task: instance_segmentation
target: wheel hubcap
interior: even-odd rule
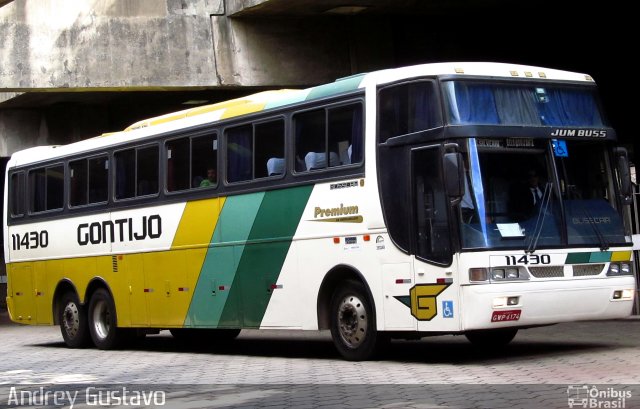
[[[63,324],[65,331],[70,338],[74,338],[77,334],[79,330],[80,325],[79,314],[78,306],[73,302],[68,302],[63,312]]]
[[[105,301],[101,300],[97,302],[93,311],[93,322],[96,335],[101,339],[105,339],[108,335],[110,330],[110,314],[109,310]]]
[[[367,319],[366,310],[362,301],[356,296],[351,295],[346,297],[341,301],[338,313],[338,323],[340,335],[346,345],[355,348],[362,344],[367,334]]]

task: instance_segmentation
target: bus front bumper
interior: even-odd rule
[[[466,285],[462,287],[462,330],[470,330],[520,326],[524,327],[574,321],[611,319],[628,317],[632,310],[636,284],[633,276],[625,276],[594,279],[565,280]]]

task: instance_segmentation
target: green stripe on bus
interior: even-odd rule
[[[321,98],[340,94],[354,90],[358,88],[365,74],[351,76],[344,79],[340,79],[335,82],[311,88],[309,93],[306,99],[309,100]]]
[[[312,185],[282,190],[267,191],[261,205],[249,236],[249,242],[245,248],[236,273],[229,297],[220,320],[221,325],[241,318],[243,328],[259,328],[265,313],[273,291],[271,285],[276,284],[299,222],[312,190]]]
[[[599,252],[594,252],[590,253],[590,255],[589,262],[593,263],[602,262],[608,262],[611,260],[611,256],[612,252],[608,251],[603,251]]]
[[[569,253],[567,256],[566,263],[564,264],[574,264],[585,263],[589,263],[591,253],[587,252],[582,252],[584,253]]]
[[[206,255],[185,322],[185,326],[208,326],[212,327],[223,326],[237,326],[241,323],[238,319],[227,322],[221,322],[220,318],[227,302],[241,256],[265,194],[261,192],[252,194],[230,197],[226,199],[225,204],[221,212],[212,240],[213,247],[209,249]]]

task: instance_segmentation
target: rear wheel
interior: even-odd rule
[[[508,344],[513,340],[519,330],[515,328],[499,328],[501,329],[484,330],[470,331],[465,333],[465,335],[470,342],[476,346],[482,347],[490,349],[503,346]]]
[[[125,329],[117,328],[117,319],[115,305],[110,293],[104,289],[100,288],[94,292],[89,303],[88,318],[91,338],[97,348],[105,350],[116,348],[128,339],[129,332]]]
[[[70,291],[63,294],[60,300],[60,306],[58,310],[58,320],[63,338],[66,345],[71,348],[82,348],[89,345],[90,337],[85,307],[80,304],[77,295]]]
[[[355,361],[370,359],[382,344],[383,338],[377,331],[372,302],[370,300],[364,287],[361,283],[349,281],[342,285],[334,292],[331,303],[331,332],[333,341],[337,349],[345,359]]]

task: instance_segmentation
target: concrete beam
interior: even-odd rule
[[[35,2],[17,0],[0,9],[0,34],[3,38],[0,46],[0,91],[17,91],[76,88],[99,88],[116,89],[128,87],[205,87],[219,85],[216,75],[209,13],[219,13],[223,9],[222,0],[200,0],[185,2],[178,0],[90,0],[85,1],[45,0]]]
[[[389,25],[382,19],[364,19],[355,21],[345,17],[289,18],[285,21],[278,19],[236,19],[213,16],[212,20],[215,54],[219,84],[225,86],[305,86],[327,82],[359,72],[380,68],[393,57]]]

